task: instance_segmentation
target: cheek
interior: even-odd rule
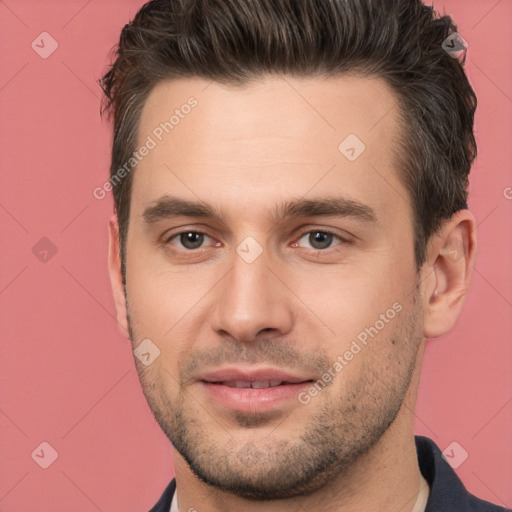
[[[384,402],[404,393],[416,359],[417,349],[421,341],[421,331],[418,326],[421,322],[421,315],[409,297],[409,302],[384,310],[383,316],[363,327],[357,335],[347,337],[343,344],[343,350],[331,351],[332,360],[339,362],[338,368],[342,368],[338,375],[342,376],[337,380],[336,391],[337,396],[346,396],[349,401],[382,408]]]
[[[194,349],[198,331],[203,326],[204,320],[196,321],[203,308],[202,301],[211,287],[206,275],[200,276],[190,272],[163,270],[163,265],[149,264],[141,256],[138,260],[127,261],[127,284],[128,310],[133,337],[133,346],[134,350],[144,339],[150,339],[158,348],[160,352],[158,359],[151,365],[151,371],[146,373],[149,382],[161,382],[170,393],[178,387],[180,363],[188,358]],[[147,368],[141,368],[141,372],[145,372]]]
[[[129,310],[134,320],[160,336],[164,335],[182,318],[189,312],[193,314],[194,305],[206,294],[209,288],[209,279],[205,272],[201,273],[192,272],[183,267],[172,267],[164,262],[160,256],[146,255],[143,251],[139,251],[135,256],[127,259],[127,293],[129,301]]]
[[[315,326],[320,321],[327,334],[340,341],[350,339],[379,321],[381,313],[385,315],[395,302],[401,303],[405,295],[403,290],[390,277],[390,273],[384,269],[348,267],[341,266],[333,270],[304,272],[289,278],[293,284],[292,289],[307,307],[305,311],[308,317],[315,321]],[[393,316],[394,310],[387,316]]]

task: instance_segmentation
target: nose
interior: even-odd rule
[[[257,339],[263,333],[268,336],[271,332],[273,337],[286,334],[292,329],[293,321],[293,295],[286,283],[286,276],[279,272],[279,265],[273,265],[264,251],[257,259],[249,263],[235,252],[231,269],[219,284],[218,293],[214,312],[211,318],[212,328],[217,334],[224,336],[228,335],[241,342],[249,342]]]

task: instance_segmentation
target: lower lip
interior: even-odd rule
[[[298,403],[298,397],[299,393],[311,385],[312,381],[290,384],[285,384],[277,386],[264,388],[240,388],[232,387],[221,384],[202,381],[200,383],[206,391],[216,402],[229,409],[239,412],[253,413],[269,411],[283,405],[287,401],[294,398]]]

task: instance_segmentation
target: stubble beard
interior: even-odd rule
[[[216,413],[189,397],[189,391],[182,386],[176,399],[171,402],[165,391],[165,369],[159,377],[150,369],[138,363],[137,367],[143,391],[154,417],[166,435],[197,477],[208,485],[246,499],[262,501],[284,499],[311,494],[351,470],[356,462],[375,445],[395,420],[401,408],[410,385],[422,336],[419,330],[421,315],[417,306],[419,295],[414,295],[408,317],[387,337],[372,341],[393,347],[397,359],[390,358],[379,367],[379,361],[370,358],[363,363],[356,381],[351,383],[342,396],[337,396],[334,384],[323,390],[306,405],[297,402],[299,408],[312,406],[311,412],[301,426],[302,431],[290,439],[288,418],[284,417],[274,425],[265,414],[246,414],[238,413],[231,418],[238,426],[230,435],[212,418]],[[133,333],[129,315],[131,340],[138,339]],[[267,434],[257,428],[261,425],[271,432]],[[344,376],[342,370],[333,381]],[[388,363],[383,376],[381,367]],[[241,429],[242,436],[236,436]]]

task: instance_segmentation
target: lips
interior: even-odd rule
[[[311,376],[296,374],[273,368],[260,368],[256,370],[252,370],[239,368],[226,368],[205,373],[198,376],[197,380],[201,380],[207,382],[275,382],[279,383],[284,382],[292,384],[312,380]]]
[[[267,368],[263,368],[255,370],[246,370],[239,368],[227,368],[225,369],[208,372],[199,376],[197,380],[214,383],[221,383],[233,387],[251,387],[256,388],[271,387],[282,384],[294,384],[307,381],[312,380],[311,376],[304,376],[277,369]],[[250,385],[235,385],[245,383]]]
[[[267,368],[252,370],[237,368],[225,368],[225,369],[208,372],[200,375],[197,380],[210,399],[223,407],[237,412],[254,413],[268,411],[274,409],[288,407],[293,403],[298,404],[297,398],[298,393],[313,382],[311,376],[297,374],[277,369]]]

